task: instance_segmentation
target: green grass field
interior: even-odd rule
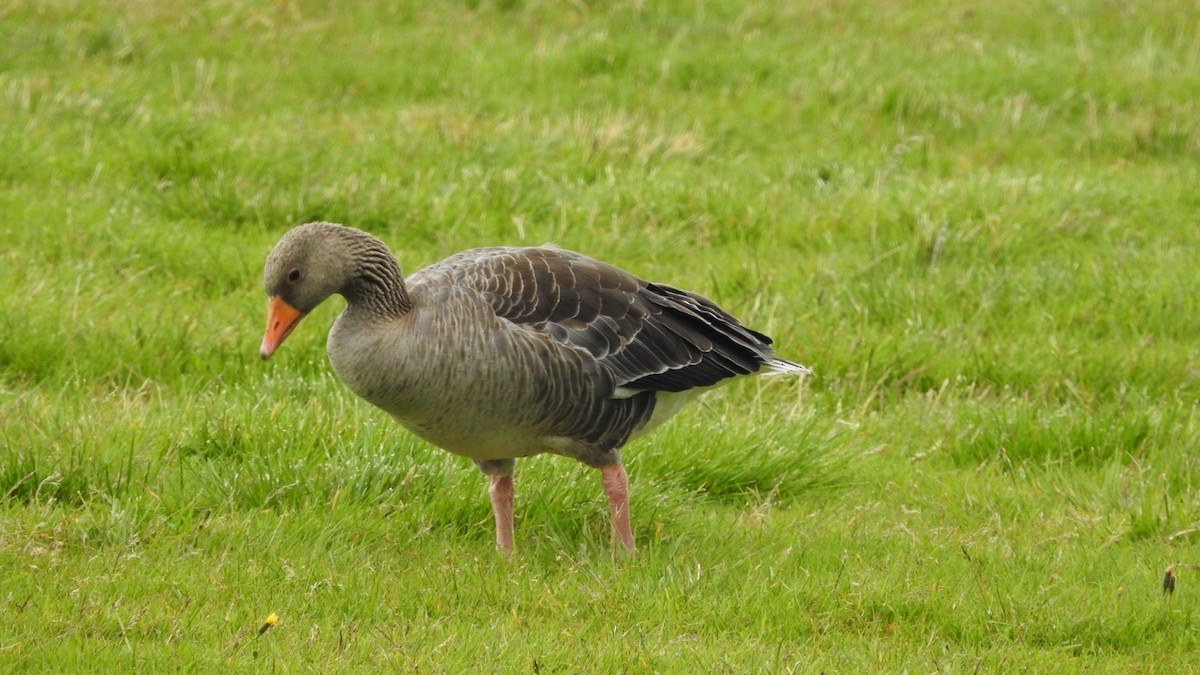
[[[1181,568],[1173,597],[1160,589],[1167,564],[1200,562],[1200,13],[1195,0],[683,2],[211,2],[16,0],[0,6],[0,666],[3,671],[619,672],[1177,672],[1200,668],[1200,572]],[[780,354],[813,367],[812,379],[743,381],[712,393],[657,433],[627,447],[638,556],[613,558],[598,473],[559,457],[528,459],[517,469],[517,555],[496,554],[484,479],[469,462],[423,444],[343,388],[328,369],[323,342],[340,300],[315,311],[269,364],[256,356],[264,321],[261,261],[287,227],[320,218],[371,230],[390,243],[408,271],[473,245],[557,243],[709,296],[776,339]]]

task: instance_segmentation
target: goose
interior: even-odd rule
[[[513,549],[513,474],[516,460],[544,453],[566,456],[600,470],[602,488],[608,498],[614,549],[635,550],[629,511],[628,480],[620,450],[629,440],[658,426],[697,394],[731,378],[753,374],[810,374],[809,368],[774,355],[769,337],[748,327],[701,295],[639,278],[616,267],[575,252],[553,247],[490,247],[465,250],[404,278],[399,262],[383,241],[361,230],[323,221],[296,226],[284,234],[265,260],[264,283],[268,299],[267,324],[259,355],[268,360],[304,317],[333,294],[343,295],[346,305],[329,330],[326,352],[335,374],[352,392],[384,411],[417,436],[449,452],[472,459],[487,478],[498,549]]]

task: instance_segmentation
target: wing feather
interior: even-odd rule
[[[774,357],[769,337],[746,327],[706,297],[662,284],[652,284],[613,266],[573,252],[548,247],[475,249],[458,254],[410,276],[409,284],[450,284],[472,288],[484,297],[499,317],[538,332],[561,344],[585,351],[613,374],[616,386],[628,390],[677,391],[713,385],[727,378],[752,373],[765,365],[774,370],[787,370],[787,366],[803,367]]]

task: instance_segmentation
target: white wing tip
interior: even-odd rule
[[[812,370],[803,365],[777,358],[772,358],[764,364],[765,375],[791,374],[800,375],[809,375],[814,374]]]

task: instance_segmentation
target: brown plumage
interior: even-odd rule
[[[390,414],[411,431],[448,451],[472,458],[488,476],[500,548],[512,548],[512,473],[515,459],[547,452],[568,456],[600,469],[613,516],[615,542],[633,548],[621,447],[634,435],[648,430],[676,411],[692,395],[731,377],[759,372],[807,374],[805,367],[774,356],[769,337],[745,327],[709,300],[690,292],[647,282],[617,268],[574,252],[551,248],[496,247],[468,250],[403,278],[397,260],[380,240],[362,231],[329,223],[310,223],[287,232],[268,257],[264,273],[270,315],[260,354],[267,359],[304,315],[334,293],[343,295],[348,304],[330,331],[326,349],[336,374],[352,391]]]

